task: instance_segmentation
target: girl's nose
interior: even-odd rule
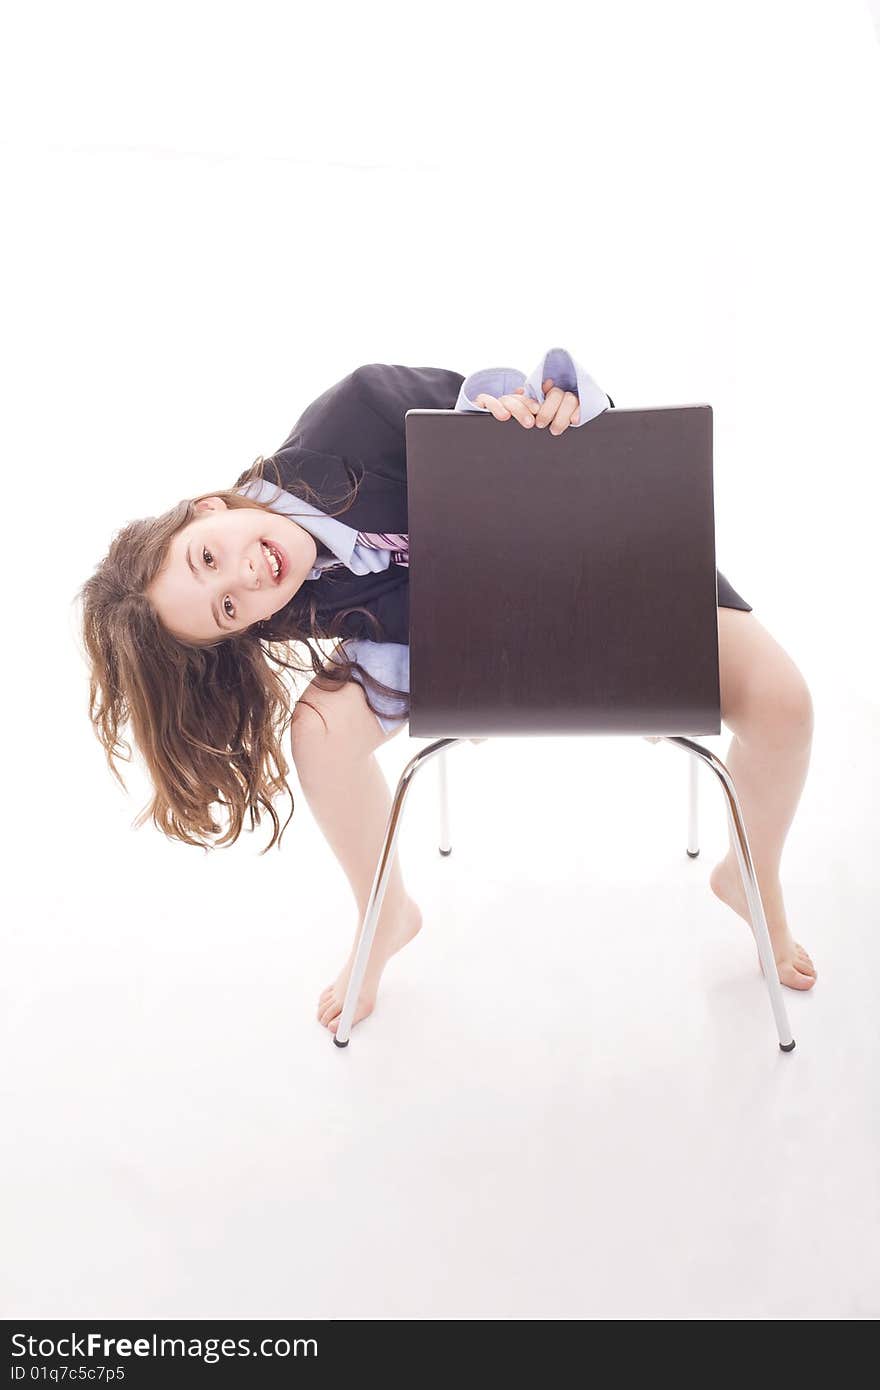
[[[257,566],[251,557],[246,556],[244,563],[244,575],[245,583],[255,588],[260,588],[260,578]]]

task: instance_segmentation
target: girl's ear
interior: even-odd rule
[[[212,511],[216,511],[228,509],[225,500],[217,496],[211,496],[206,498],[201,499],[195,503],[195,510],[200,511],[205,510]]]

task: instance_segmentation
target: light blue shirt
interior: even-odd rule
[[[474,405],[474,398],[482,392],[497,397],[514,392],[523,385],[525,395],[543,404],[542,381],[551,376],[554,386],[577,394],[581,420],[570,428],[580,427],[609,407],[609,398],[564,348],[550,348],[528,377],[517,369],[497,367],[479,370],[464,378],[454,410],[490,414],[488,407]],[[239,491],[292,518],[331,550],[333,556],[320,558],[305,580],[319,579],[323,569],[340,559],[353,573],[360,575],[387,569],[391,561],[391,551],[373,549],[357,542],[357,530],[286,491],[276,498],[277,486],[263,479],[242,486]],[[371,690],[370,699],[382,713],[376,716],[385,734],[399,727],[409,718],[409,644],[378,642],[363,638],[346,638],[339,646],[377,679],[406,694],[393,699]],[[359,672],[353,677],[364,684]]]

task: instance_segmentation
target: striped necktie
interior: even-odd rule
[[[391,551],[390,563],[409,567],[409,544],[408,533],[375,533],[360,531],[357,534],[357,542],[376,549],[385,549]]]
[[[355,543],[371,548],[391,551],[389,563],[409,567],[409,544],[408,533],[378,533],[358,531]],[[344,562],[337,558],[333,558],[320,567],[320,574],[338,568],[345,568]]]

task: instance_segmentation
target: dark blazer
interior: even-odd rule
[[[323,510],[337,513],[356,478],[360,488],[352,507],[339,514],[339,521],[356,529],[408,533],[405,415],[408,409],[454,409],[464,377],[454,371],[377,363],[361,366],[329,388],[307,407],[280,448],[273,455],[285,488],[308,498]],[[324,628],[340,610],[362,605],[378,618],[382,632],[377,635],[362,614],[351,614],[343,620],[340,635],[409,644],[408,568],[392,564],[387,570],[358,577],[342,567],[304,585],[318,602],[317,617]],[[296,484],[304,480],[315,493],[306,495]],[[264,476],[274,479],[270,461]]]
[[[357,477],[360,487],[353,506],[339,514],[339,520],[359,530],[408,533],[405,415],[409,409],[454,409],[465,377],[449,369],[376,363],[359,367],[324,392],[304,410],[282,446],[273,454],[284,486],[329,512],[337,513]],[[349,614],[342,622],[340,635],[409,644],[408,567],[392,565],[385,571],[358,576],[343,568],[330,569],[326,575],[303,585],[318,602],[317,617],[324,629],[341,610],[363,605],[380,621],[381,633],[377,635],[362,614]],[[317,496],[302,493],[297,484],[304,480]],[[272,478],[271,464],[265,474]]]

